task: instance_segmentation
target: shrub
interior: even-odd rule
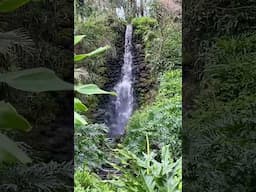
[[[107,150],[108,152],[109,148],[110,142],[107,136],[108,129],[105,125],[99,124],[92,124],[85,126],[77,128],[76,126],[75,135],[75,161],[76,167],[80,168],[84,166],[88,166],[89,168],[94,169],[100,168],[102,164],[104,164],[108,156]]]
[[[185,153],[185,159],[189,160],[189,164],[185,160],[184,165],[188,168],[184,175],[188,176],[193,181],[190,186],[197,183],[190,191],[200,191],[204,190],[206,185],[212,191],[219,191],[223,192],[230,191],[255,191],[254,179],[255,177],[255,161],[256,153],[253,149],[251,140],[255,133],[255,108],[256,104],[255,99],[256,75],[255,68],[256,64],[255,47],[255,43],[256,39],[254,34],[247,34],[233,37],[223,37],[219,38],[208,47],[201,48],[202,56],[201,61],[205,62],[199,93],[195,99],[197,108],[185,116],[184,132],[186,137],[182,146],[189,149],[189,153]],[[200,175],[200,177],[193,178],[193,175]]]
[[[157,27],[158,23],[156,19],[149,17],[137,17],[132,20],[132,24],[135,29],[136,29],[135,32],[138,35],[143,35],[150,31],[156,27]]]
[[[144,150],[146,145],[145,140],[145,133],[147,133],[151,142],[151,147],[155,149],[161,149],[165,145],[169,144],[172,156],[178,158],[181,154],[181,140],[180,136],[181,126],[181,87],[181,70],[168,71],[162,78],[159,93],[154,103],[139,110],[135,113],[129,122],[127,128],[127,136],[125,140],[125,145],[132,151],[137,153]]]
[[[147,154],[143,154],[143,157],[139,157],[134,154],[126,149],[117,149],[117,156],[120,160],[121,164],[119,165],[114,165],[114,167],[122,172],[122,175],[115,180],[109,181],[118,188],[122,189],[126,192],[133,192],[137,191],[142,192],[181,192],[181,158],[174,163],[169,152],[169,146],[163,146],[161,151],[161,155],[160,160],[156,160],[156,153],[150,152],[148,148]]]
[[[77,192],[114,192],[114,191],[110,184],[105,183],[105,182],[98,177],[95,173],[89,172],[89,170],[85,168],[83,170],[77,171],[76,172],[74,177],[75,183],[74,191]]]
[[[182,50],[182,44],[181,29],[180,24],[178,24],[171,22],[172,23],[168,23],[164,26],[160,27],[160,29],[154,31],[146,34],[143,39],[144,39],[146,56],[146,61],[151,67],[155,73],[159,73],[172,69],[172,68],[177,66],[181,66]],[[154,35],[151,34],[153,33]]]

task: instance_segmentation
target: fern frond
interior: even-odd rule
[[[22,29],[17,29],[15,30],[14,30],[6,32],[0,32],[0,53],[4,55],[8,55],[13,53],[18,48],[20,48],[25,51],[32,51],[34,46],[34,43],[30,36],[27,32]]]

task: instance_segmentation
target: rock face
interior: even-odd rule
[[[146,103],[150,103],[154,99],[157,82],[157,80],[153,74],[151,69],[149,65],[145,61],[145,54],[144,45],[142,39],[135,34],[133,36],[133,66],[134,80],[133,84],[134,90],[134,109],[139,107]],[[102,87],[106,90],[113,90],[114,87],[121,78],[121,71],[123,63],[124,47],[125,26],[120,29],[119,36],[117,37],[115,45],[116,53],[115,55],[108,55],[106,63],[107,72],[104,74],[100,74],[103,78],[107,79],[105,85]],[[110,106],[110,101],[113,96],[105,95],[96,96],[99,102],[98,105],[98,109],[93,112],[93,116],[92,118],[95,122],[99,122],[104,123],[108,117],[108,110]]]
[[[108,55],[106,61],[105,68],[106,66],[106,73],[100,75],[107,80],[103,87],[104,90],[110,90],[112,91],[114,87],[120,78],[121,76],[121,70],[123,62],[124,46],[125,26],[117,28],[117,31],[118,29],[120,35],[116,37],[115,48],[115,54]],[[95,96],[98,98],[99,102],[98,106],[99,106],[98,110],[95,111],[93,115],[93,120],[94,118],[95,122],[99,122],[104,123],[106,118],[108,115],[107,109],[110,101],[110,97],[114,97],[113,96],[105,95],[101,95],[99,96]]]
[[[150,103],[154,98],[154,92],[157,81],[155,77],[152,73],[152,69],[150,67],[145,61],[145,53],[144,46],[142,41],[139,37],[135,35],[134,38],[134,66],[135,80],[134,85],[135,95],[137,107],[139,107],[144,104],[146,103]]]

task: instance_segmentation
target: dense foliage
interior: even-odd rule
[[[1,21],[3,24],[0,34],[0,48],[1,72],[0,76],[1,90],[2,95],[0,103],[0,173],[1,171],[0,187],[1,191],[69,191],[72,178],[72,163],[56,161],[58,155],[55,156],[52,162],[47,161],[51,152],[45,149],[50,146],[48,140],[44,140],[39,152],[34,141],[38,142],[38,137],[25,138],[33,131],[39,131],[43,124],[44,132],[48,132],[46,128],[51,129],[51,133],[55,132],[53,123],[58,107],[57,97],[62,95],[56,92],[52,94],[45,92],[54,91],[73,90],[72,84],[65,82],[58,77],[54,71],[59,75],[62,72],[61,78],[68,78],[68,72],[64,72],[63,67],[68,60],[68,56],[72,56],[72,52],[60,42],[60,33],[57,28],[46,31],[50,28],[44,28],[44,34],[51,34],[47,40],[42,33],[37,33],[37,29],[42,29],[42,22],[40,14],[47,15],[48,19],[44,24],[58,25],[58,19],[52,19],[50,7],[54,6],[60,2],[54,2],[47,4],[47,2],[30,2],[26,0],[15,0],[11,1],[1,1],[0,5]],[[67,34],[62,34],[62,38],[66,38],[66,43],[72,39]],[[67,155],[66,160],[70,160],[65,150],[60,149],[58,150]],[[68,103],[62,101],[62,106],[64,110]],[[46,113],[39,113],[43,105]],[[22,138],[20,142],[15,142],[13,139]],[[30,117],[28,122],[23,116]],[[58,37],[51,42],[53,36]],[[20,18],[25,22],[19,22]],[[65,25],[67,31],[69,26]],[[58,42],[60,47],[56,48]],[[35,16],[35,12],[40,13]],[[51,120],[51,125],[47,124]],[[27,144],[28,143],[32,144],[32,147]],[[18,109],[17,111],[12,104]],[[66,15],[68,19],[68,11]]]
[[[118,177],[115,177],[115,180],[110,181],[116,188],[120,188],[127,192],[139,191],[146,192],[154,192],[152,191],[163,192],[168,191],[172,192],[176,192],[181,191],[182,187],[181,180],[181,158],[174,163],[170,154],[168,145],[163,146],[160,153],[158,154],[151,152],[149,146],[148,142],[147,152],[141,157],[136,156],[135,154],[126,149],[117,150],[118,157],[122,163],[119,165],[113,165],[117,170],[121,171],[122,175]],[[156,156],[160,155],[160,157]]]
[[[105,54],[83,60],[76,64],[76,80],[80,83],[97,83],[100,87],[109,89],[120,77],[120,70],[123,57],[125,24],[131,22],[134,30],[133,40],[134,52],[142,48],[139,53],[134,53],[134,57],[140,57],[140,59],[134,58],[134,68],[141,69],[137,75],[141,77],[136,83],[145,87],[149,87],[152,97],[149,101],[141,102],[131,118],[126,128],[126,134],[118,140],[119,144],[110,139],[108,135],[108,127],[93,117],[96,109],[108,101],[103,95],[96,96],[79,96],[80,101],[90,109],[86,114],[89,118],[88,125],[76,126],[75,139],[75,161],[76,165],[75,182],[75,192],[81,192],[90,191],[99,192],[103,191],[110,192],[180,192],[182,187],[181,180],[181,67],[181,28],[180,23],[176,23],[172,15],[165,9],[163,4],[159,3],[147,4],[145,9],[150,9],[150,13],[143,12],[131,14],[133,7],[120,1],[120,4],[103,2],[92,4],[88,1],[83,1],[89,5],[86,9],[90,9],[87,16],[83,15],[76,22],[76,35],[86,35],[85,40],[75,49],[78,54],[92,51],[97,48],[107,45],[112,46]],[[125,12],[130,14],[120,18],[113,9],[116,6],[124,6]],[[78,9],[82,10],[85,5],[79,4]],[[86,76],[83,80],[79,75]],[[163,16],[159,16],[160,10]],[[143,91],[143,95],[149,94]],[[133,17],[137,15],[143,17]]]
[[[255,34],[248,33],[240,36],[226,37],[222,37],[218,39],[207,52],[204,57],[207,61],[201,83],[201,92],[196,98],[199,108],[191,113],[192,117],[187,119],[190,126],[186,126],[189,139],[186,141],[185,146],[190,148],[190,155],[185,155],[190,167],[196,167],[192,170],[187,168],[186,176],[190,177],[192,172],[202,176],[195,181],[200,185],[195,186],[192,190],[197,191],[202,189],[206,183],[211,188],[220,191],[228,191],[231,185],[233,190],[242,191],[251,191],[255,189],[253,185],[254,171],[255,164],[252,160],[256,155],[252,148],[251,139],[254,134],[255,104],[254,96],[255,82],[255,48]],[[221,178],[221,182],[217,186],[215,181]]]
[[[110,152],[111,143],[109,138],[107,138],[108,129],[105,125],[97,124],[89,124],[75,129],[75,157],[76,167],[80,167],[87,166],[92,169],[95,168],[101,168],[102,164],[106,163],[107,158]]]
[[[171,69],[175,66],[181,66],[181,49],[182,45],[181,40],[181,26],[173,21],[171,18],[163,20],[160,22],[153,18],[147,17],[143,17],[139,18],[132,19],[132,23],[136,29],[135,33],[142,39],[145,44],[145,48],[146,60],[156,74],[167,69]]]
[[[139,110],[135,112],[129,123],[127,127],[127,136],[125,140],[125,143],[130,150],[137,153],[144,150],[146,145],[145,134],[148,134],[150,141],[150,143],[154,149],[161,149],[164,145],[169,144],[172,156],[176,158],[181,156],[181,137],[180,139],[181,123],[182,118],[181,115],[181,70],[175,70],[166,72],[161,79],[159,93],[156,98],[154,103],[150,104]]]

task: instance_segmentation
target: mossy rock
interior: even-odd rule
[[[156,19],[149,17],[138,17],[140,18],[135,18],[132,20],[132,24],[135,29],[135,34],[140,36],[145,34],[147,32],[151,31],[153,28],[158,26],[158,21]]]

